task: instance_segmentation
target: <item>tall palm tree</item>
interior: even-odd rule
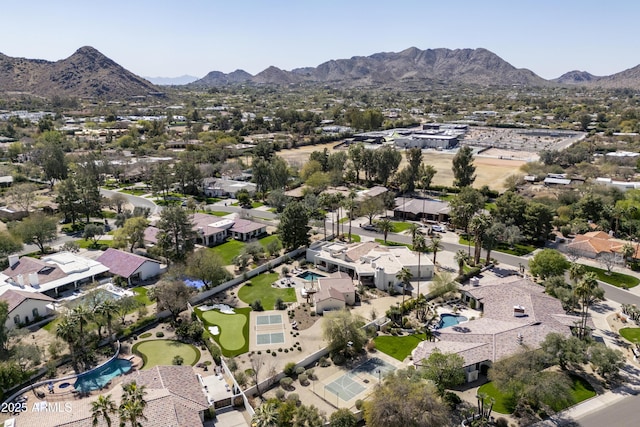
[[[413,276],[411,272],[407,267],[403,267],[396,275],[396,278],[402,283],[403,293],[402,291],[403,296],[401,313],[404,314],[404,307],[406,288],[407,286],[410,282]]]
[[[413,237],[412,246],[413,244],[413,250],[418,253],[418,275],[417,280],[418,278],[417,289],[417,296],[420,297],[420,289],[421,267],[421,254],[426,251],[427,247],[425,238],[422,234],[418,232]]]
[[[470,222],[470,228],[473,233],[473,238],[475,247],[474,250],[474,263],[475,265],[479,264],[480,260],[483,238],[485,233],[491,224],[491,219],[489,215],[484,214],[480,214],[473,217]]]
[[[68,344],[72,363],[75,371],[79,373],[79,369],[77,355],[77,348],[79,344],[79,332],[77,323],[70,315],[66,315],[61,320],[56,327],[56,336],[62,339]]]
[[[352,239],[352,221],[354,217],[355,211],[357,207],[356,196],[357,198],[357,194],[353,188],[350,192],[348,197],[343,200],[343,207],[347,210],[348,214],[349,222],[349,228],[348,233],[349,243]]]
[[[414,223],[410,223],[408,227],[407,226],[407,231],[408,231],[412,239],[412,241],[415,240],[416,237],[419,233],[420,235],[420,227],[418,224]]]
[[[104,419],[108,427],[110,427],[112,423],[111,420],[110,415],[117,413],[117,408],[115,404],[110,395],[105,396],[101,394],[96,401],[92,402],[92,425],[96,427],[99,423],[101,417]]]
[[[258,427],[276,427],[278,424],[278,413],[277,408],[275,404],[271,402],[268,402],[263,404],[255,410],[255,413],[252,419],[252,425]]]
[[[579,332],[580,338],[584,339],[586,336],[586,332],[589,306],[594,302],[604,297],[604,290],[598,286],[597,274],[588,271],[575,286],[574,291],[581,304],[581,324]]]
[[[443,247],[441,243],[441,237],[436,235],[431,238],[431,242],[428,246],[428,250],[433,253],[433,259],[434,267],[436,264],[436,256],[438,251],[443,249]]]
[[[71,313],[71,316],[77,324],[79,328],[79,333],[82,340],[83,340],[84,331],[84,327],[88,324],[92,316],[92,312],[84,305],[79,305],[74,307]]]
[[[469,257],[467,253],[462,249],[461,249],[456,252],[454,258],[458,265],[459,270],[458,271],[458,275],[461,276],[464,274],[464,267],[465,263],[469,260]]]
[[[621,250],[621,252],[626,263],[630,262],[636,251],[634,245],[629,242],[626,242],[623,246]]]
[[[384,238],[384,242],[386,245],[387,241],[388,233],[393,231],[394,230],[394,226],[392,222],[388,218],[384,218],[384,219],[379,220],[376,224],[377,229],[381,232],[383,233]]]
[[[131,427],[141,427],[139,420],[148,420],[144,414],[147,403],[144,399],[144,395],[146,394],[145,386],[138,386],[135,380],[123,386],[123,394],[121,404],[119,408],[120,420],[120,427],[125,427],[128,421]]]
[[[118,308],[115,300],[107,299],[99,304],[94,310],[96,314],[103,316],[106,320],[109,339],[110,341],[112,338],[112,323],[114,315]]]

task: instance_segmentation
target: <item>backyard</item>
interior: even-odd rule
[[[238,292],[238,298],[248,304],[252,304],[255,300],[260,300],[265,310],[274,310],[276,299],[280,298],[285,302],[296,302],[297,300],[295,292],[295,288],[275,288],[271,285],[279,278],[279,273],[268,273],[255,276],[251,281],[244,283]]]
[[[195,365],[200,358],[200,352],[195,346],[174,340],[159,339],[157,340],[153,339],[136,343],[131,350],[135,353],[139,355],[143,358],[144,364],[142,369],[146,370],[158,365],[172,365],[175,357],[178,356],[182,358],[184,365]]]
[[[418,344],[426,339],[425,334],[413,334],[411,335],[403,336],[383,335],[375,337],[374,340],[377,350],[382,352],[402,362],[406,359],[417,346]]]
[[[209,249],[209,250],[219,254],[222,258],[225,265],[233,265],[233,261],[240,253],[247,243],[232,239],[226,241],[226,242]],[[264,237],[257,241],[266,249],[268,243],[278,238],[276,234]]]
[[[232,357],[247,352],[249,347],[249,314],[252,308],[246,307],[244,308],[234,308],[235,314],[224,314],[217,310],[211,310],[203,311],[197,308],[195,310],[196,314],[202,319],[205,324],[206,330],[210,333],[209,327],[216,326],[219,328],[219,335],[210,334],[221,348],[222,354],[226,357]]]

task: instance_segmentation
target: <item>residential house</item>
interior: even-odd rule
[[[317,291],[313,294],[316,311],[319,314],[328,311],[344,309],[347,305],[351,306],[355,305],[356,300],[355,293],[355,287],[353,283],[353,279],[347,274],[343,272],[339,272],[327,277],[317,279]]]
[[[0,301],[5,301],[8,305],[8,316],[5,325],[6,329],[18,328],[22,325],[27,324],[47,316],[52,313],[51,305],[55,300],[43,294],[13,289],[9,289],[0,295]]]
[[[576,235],[572,241],[565,246],[565,251],[574,253],[580,256],[594,259],[603,256],[603,254],[612,254],[621,261],[624,259],[622,253],[625,245],[631,245],[634,251],[631,257],[635,259],[640,259],[640,246],[638,243],[615,238],[610,234],[600,231],[594,231]]]
[[[450,215],[450,206],[448,202],[443,201],[436,199],[420,199],[399,197],[395,199],[394,217],[406,220],[414,220],[435,221],[445,223],[449,221]]]
[[[306,256],[307,261],[312,262],[318,269],[329,272],[339,271],[344,272],[354,279],[367,286],[374,286],[381,290],[398,289],[400,282],[396,276],[403,268],[407,268],[412,274],[414,280],[428,280],[432,278],[434,271],[433,262],[426,256],[421,257],[404,246],[385,246],[375,242],[366,242],[349,244],[338,242],[317,242],[307,249]]]
[[[237,192],[241,190],[247,190],[250,194],[254,194],[257,188],[256,184],[246,181],[240,181],[229,179],[224,177],[222,178],[207,178],[203,179],[203,192],[208,197],[227,197],[236,198]]]
[[[108,267],[94,260],[88,259],[69,252],[59,252],[39,259],[14,255],[9,256],[9,267],[0,273],[0,292],[9,289],[43,293],[52,297],[67,289],[76,289],[84,283],[89,283],[109,271]]]
[[[485,373],[493,362],[513,355],[522,350],[524,346],[529,349],[537,349],[549,333],[557,333],[567,337],[571,336],[571,331],[581,319],[577,316],[567,315],[559,300],[544,293],[544,287],[519,276],[512,276],[461,289],[463,300],[482,311],[482,317],[453,326],[435,330],[436,341],[422,341],[412,353],[413,364],[418,365],[437,349],[443,353],[455,353],[463,357],[467,381],[476,381],[480,372]]]
[[[108,248],[104,253],[99,256],[96,260],[109,268],[109,272],[114,275],[126,279],[129,285],[131,285],[136,282],[147,280],[157,276],[162,272],[160,262],[135,254],[112,248]]]

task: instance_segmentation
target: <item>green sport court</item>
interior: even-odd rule
[[[379,358],[374,357],[347,372],[324,386],[325,397],[327,391],[335,395],[337,399],[347,402],[357,398],[363,398],[362,394],[373,384],[377,384],[377,381],[382,378],[387,374],[396,370],[396,367]]]
[[[281,314],[262,314],[260,315],[256,315],[255,320],[256,344],[260,345],[283,344],[285,341],[284,326]]]
[[[282,315],[280,314],[273,314],[269,315],[257,315],[256,318],[256,325],[269,325],[282,324]]]
[[[224,314],[217,310],[210,310],[201,312],[201,317],[208,323],[212,325],[218,326],[220,330],[220,334],[218,338],[219,344],[227,350],[232,351],[236,351],[242,349],[245,343],[244,327],[248,320],[246,315],[240,314]]]

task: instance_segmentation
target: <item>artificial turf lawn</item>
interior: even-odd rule
[[[200,359],[200,352],[195,346],[177,341],[171,340],[163,340],[150,340],[137,343],[133,346],[132,351],[141,356],[144,361],[143,370],[151,368],[158,365],[172,365],[174,357],[180,355],[184,361],[183,365],[193,365]]]
[[[260,300],[265,310],[274,310],[276,298],[280,298],[285,302],[296,302],[295,288],[275,288],[271,286],[279,277],[278,273],[270,273],[266,274],[261,274],[251,279],[251,281],[245,283],[238,291],[238,296],[244,303],[251,304],[256,300]]]
[[[607,283],[614,286],[619,287],[632,288],[636,286],[640,283],[640,279],[635,277],[615,272],[607,273],[607,271],[602,269],[582,264],[586,272],[594,272],[597,276],[600,281]]]
[[[590,384],[580,376],[568,374],[572,382],[571,395],[571,401],[567,406],[559,405],[554,402],[548,402],[550,407],[557,412],[579,403],[596,395],[596,392]],[[502,393],[497,389],[491,381],[478,388],[478,393],[486,393],[489,397],[493,397],[495,401],[493,408],[494,411],[503,414],[511,414],[515,408],[515,402],[510,394]]]
[[[247,352],[249,347],[249,319],[250,307],[243,308],[234,308],[235,314],[224,314],[216,310],[201,311],[197,307],[195,310],[196,314],[203,320],[208,331],[208,326],[218,326],[220,333],[219,335],[211,335],[221,348],[222,354],[226,357],[232,357]]]
[[[144,287],[140,286],[141,287],[136,287],[131,290],[135,293],[135,294],[133,298],[138,302],[146,306],[153,304],[153,300],[152,302],[147,295],[148,289]]]
[[[619,330],[620,335],[630,342],[633,343],[640,343],[640,328],[623,328]]]
[[[404,361],[405,358],[409,356],[419,343],[425,340],[425,334],[412,334],[414,335],[400,336],[379,336],[374,338],[376,349],[400,361]]]

